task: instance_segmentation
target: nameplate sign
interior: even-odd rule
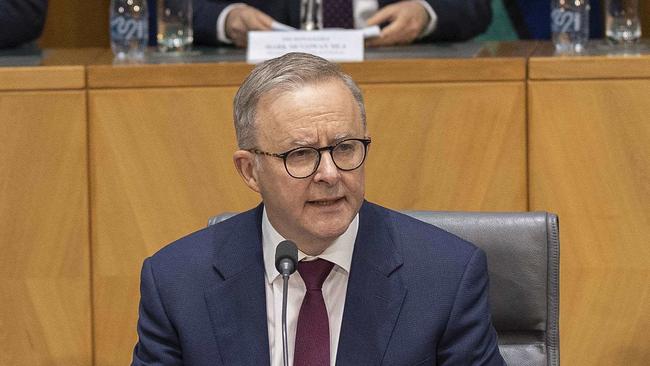
[[[334,62],[344,62],[363,61],[364,55],[364,30],[320,30],[318,31],[252,31],[248,33],[247,63],[257,63],[292,52],[301,52],[313,54]]]

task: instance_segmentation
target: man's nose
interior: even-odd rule
[[[333,160],[330,151],[324,151],[321,155],[320,163],[318,167],[314,176],[314,181],[323,181],[331,184],[335,183],[340,177],[340,172]]]

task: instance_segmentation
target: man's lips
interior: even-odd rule
[[[307,201],[308,205],[309,204],[320,206],[328,206],[336,204],[340,202],[345,198],[343,197],[340,197],[336,198],[328,198],[313,200]]]

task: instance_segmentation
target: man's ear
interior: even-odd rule
[[[242,150],[237,150],[233,156],[233,161],[238,172],[248,187],[259,194],[260,192],[257,173],[256,166],[257,161],[254,154],[248,151]]]

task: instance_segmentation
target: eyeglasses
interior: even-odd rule
[[[309,147],[300,147],[292,149],[283,153],[271,153],[255,149],[246,150],[252,153],[274,157],[283,159],[285,168],[288,174],[293,177],[299,179],[307,178],[316,172],[320,163],[323,151],[329,151],[332,160],[338,169],[345,171],[350,171],[358,168],[362,165],[366,158],[367,148],[371,141],[370,139],[361,139],[351,138],[340,141],[336,144],[319,148]]]

